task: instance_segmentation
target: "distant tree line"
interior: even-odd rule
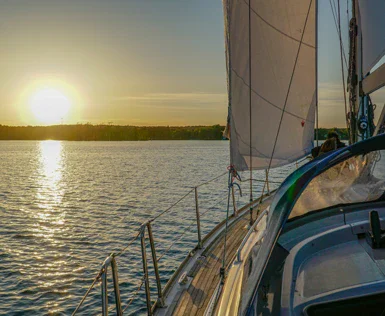
[[[0,140],[45,140],[49,139],[56,140],[83,141],[133,141],[156,140],[219,140],[223,139],[223,134],[224,126],[219,125],[207,126],[185,126],[181,127],[161,126],[156,126],[152,127],[146,126],[139,127],[135,126],[107,125],[76,124],[76,125],[29,126],[10,126],[0,125]],[[321,128],[319,131],[319,139],[325,139],[329,130],[336,130],[342,139],[348,138],[346,129],[337,128],[329,129]]]
[[[219,125],[207,126],[192,126],[178,127],[162,126],[146,127],[111,125],[75,124],[77,125],[30,126],[8,126],[0,125],[0,140],[44,140],[48,139],[57,140],[82,141],[132,141],[155,140],[221,140],[224,127]]]

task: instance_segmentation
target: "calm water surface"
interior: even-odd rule
[[[225,172],[229,159],[228,141],[172,141],[118,142],[0,141],[0,314],[13,315],[67,315],[72,313],[108,254],[119,251],[126,245],[142,223],[166,209],[197,185]],[[168,250],[159,262],[162,281],[164,285],[189,251],[196,245],[195,210],[194,194],[192,192],[178,205],[154,222],[153,229],[158,255]],[[199,188],[199,197],[203,235],[207,234],[216,224],[225,218],[227,179],[226,175]],[[138,239],[118,260],[122,302],[125,307],[138,285],[142,276],[139,244]],[[101,310],[99,283],[92,291],[81,310],[82,315],[98,314]],[[128,314],[139,314],[145,311],[143,288],[127,310]],[[271,179],[277,181],[281,180],[294,169],[291,167],[273,171]],[[238,206],[243,205],[248,199],[249,189],[246,182],[243,186],[244,198],[238,197]],[[253,190],[255,195],[261,191],[262,183],[255,182]],[[256,172],[254,176],[263,179],[265,174]],[[152,282],[153,299],[155,295],[154,281]]]

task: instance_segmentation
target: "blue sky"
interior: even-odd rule
[[[66,0],[14,0],[10,1],[0,0],[0,38],[2,44],[0,50],[0,124],[22,125],[38,123],[26,113],[30,96],[40,84],[64,90],[72,104],[72,113],[63,123],[89,122],[93,123],[112,122],[119,124],[146,125],[190,125],[225,124],[227,112],[222,2],[218,0]],[[343,126],[344,122],[338,37],[332,18],[329,1],[320,1],[319,24],[319,42],[320,126]],[[342,1],[342,25],[347,26],[346,1]]]

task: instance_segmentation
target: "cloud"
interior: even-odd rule
[[[319,85],[319,103],[320,125],[325,127],[342,126],[346,126],[345,117],[345,109],[343,91],[343,87],[342,82],[338,83],[332,82],[327,83],[322,81]],[[378,106],[375,112],[375,123],[380,113],[383,105],[385,101],[385,89],[381,89],[371,95],[372,102],[378,105]],[[349,109],[349,98],[348,93],[346,93],[347,106]]]
[[[344,104],[343,87],[342,83],[319,83],[319,102],[327,104],[332,105],[332,102],[340,103]],[[377,102],[377,99],[382,105],[385,101],[385,89],[381,89],[371,94],[372,101]],[[348,93],[346,93],[347,100],[348,102]]]
[[[220,103],[227,102],[227,95],[222,93],[214,93],[196,92],[198,93],[192,92],[194,93],[155,93],[147,94],[140,96],[123,96],[117,97],[112,99],[113,102],[120,102],[132,100],[136,101],[151,102],[169,102],[176,101],[180,102],[183,101],[187,102],[208,103]]]
[[[321,105],[328,106],[339,106],[344,104],[343,87],[341,83],[320,83],[319,86],[319,103],[321,108]]]

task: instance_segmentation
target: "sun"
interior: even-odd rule
[[[69,98],[60,91],[56,89],[52,88],[45,88],[37,91],[30,97],[29,102],[31,111],[34,116],[39,123],[46,124],[57,124],[62,122],[68,116],[71,106],[71,102]]]

